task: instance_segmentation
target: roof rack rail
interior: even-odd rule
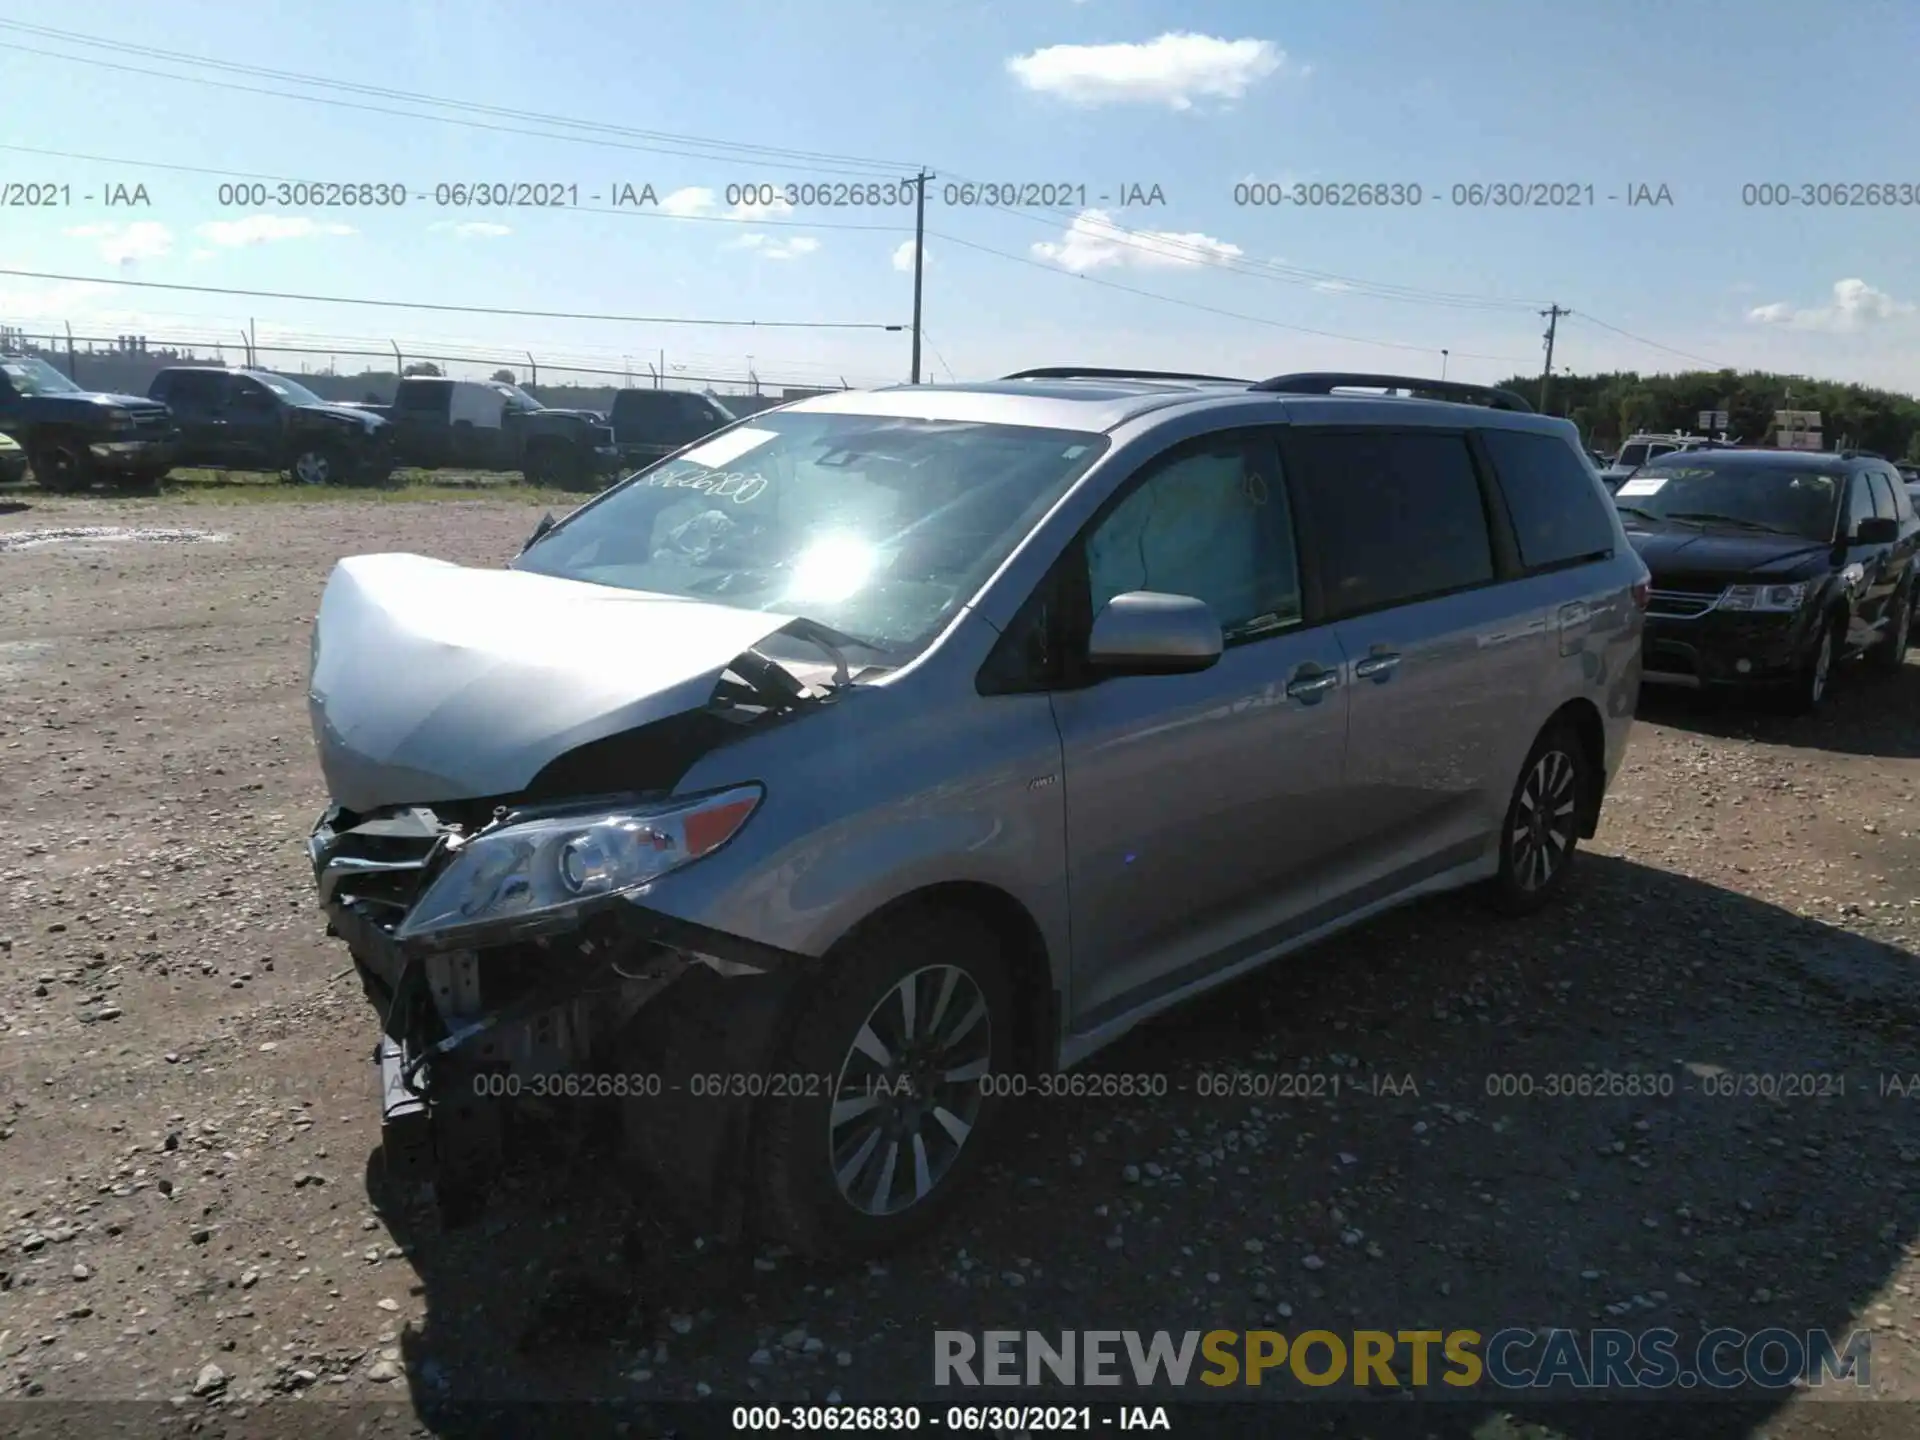
[[[1067,366],[1029,369],[1002,376],[1002,380],[1043,379],[1127,379],[1213,382],[1240,385],[1251,384],[1246,379],[1205,374],[1131,369]]]
[[[1839,452],[1841,459],[1861,459],[1886,460],[1885,454],[1865,449],[1849,448]]]
[[[1534,414],[1534,408],[1524,398],[1509,390],[1460,382],[1393,375],[1330,372],[1310,372],[1277,376],[1257,382],[1251,388],[1256,391],[1288,394],[1327,395],[1344,388],[1404,390],[1416,397],[1475,403],[1497,409]]]

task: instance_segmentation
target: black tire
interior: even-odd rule
[[[1783,707],[1788,713],[1802,715],[1814,713],[1824,704],[1831,692],[1833,679],[1843,655],[1847,620],[1844,614],[1831,616],[1812,644],[1795,677],[1781,697]]]
[[[527,485],[544,489],[559,483],[561,476],[558,449],[550,444],[541,444],[527,452],[523,460],[522,473]]]
[[[1485,886],[1484,897],[1500,913],[1515,916],[1530,915],[1550,903],[1563,891],[1577,855],[1583,809],[1593,788],[1592,761],[1576,728],[1564,721],[1553,721],[1538,736],[1516,779],[1500,832],[1498,874]]]
[[[117,477],[117,488],[145,493],[157,492],[166,475],[170,472],[170,467],[148,468],[126,471]]]
[[[1000,940],[989,926],[965,910],[932,907],[902,914],[855,938],[828,959],[817,989],[801,1001],[771,1071],[820,1078],[766,1101],[758,1118],[757,1221],[766,1236],[813,1260],[843,1263],[883,1254],[928,1231],[962,1196],[992,1142],[1008,1101],[983,1083],[983,1076],[1010,1077],[1016,1065],[1014,998]],[[876,1035],[880,1052],[905,1060],[904,1032],[930,1051],[911,1060],[921,1095],[872,1080],[888,1073],[859,1042]],[[904,1025],[902,991],[911,983],[915,1015]],[[922,1182],[915,1157],[925,1159],[925,1194],[914,1197]],[[835,1122],[835,1111],[843,1106],[865,1109]],[[961,1077],[941,1084],[931,1077],[943,1070]]]
[[[37,484],[45,490],[65,493],[84,490],[91,487],[94,477],[94,467],[84,444],[62,438],[38,441],[31,452],[30,464]]]
[[[1867,653],[1868,664],[1876,671],[1887,674],[1897,673],[1901,670],[1910,646],[1915,597],[1920,592],[1910,583],[1898,590],[1890,602],[1893,611],[1883,637]]]

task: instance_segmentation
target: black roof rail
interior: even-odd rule
[[[1840,451],[1840,458],[1849,460],[1858,459],[1885,460],[1885,456],[1879,452],[1862,449],[1855,449],[1851,448]]]
[[[1430,398],[1478,404],[1495,409],[1534,414],[1534,407],[1518,394],[1504,389],[1461,382],[1392,375],[1330,372],[1310,372],[1273,377],[1255,383],[1250,389],[1262,392],[1309,395],[1329,395],[1342,388],[1404,390],[1419,398]]]
[[[1029,369],[1003,376],[1002,380],[1043,379],[1123,379],[1212,382],[1239,385],[1251,384],[1244,378],[1182,372],[1169,372],[1146,370],[1068,366]]]

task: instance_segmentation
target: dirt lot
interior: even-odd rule
[[[1407,1433],[1646,1435],[1684,1418],[1698,1436],[1920,1435],[1920,825],[1920,660],[1892,681],[1852,676],[1817,720],[1758,718],[1698,703],[1650,703],[1570,904],[1531,922],[1495,923],[1465,898],[1414,906],[1139,1032],[1094,1063],[1098,1073],[1169,1075],[1167,1098],[1030,1102],[1003,1166],[935,1244],[864,1272],[836,1275],[641,1224],[602,1168],[526,1181],[476,1230],[450,1234],[367,1179],[377,1143],[371,1016],[315,909],[300,841],[323,800],[303,707],[308,622],[329,564],[343,553],[402,548],[491,564],[518,547],[539,509],[491,500],[223,505],[30,497],[0,511],[0,894],[0,1399],[159,1404],[115,1414],[219,1426],[278,1396],[388,1403],[387,1418],[450,1434],[464,1403],[534,1399],[931,1400],[932,1330],[1646,1326],[1873,1330],[1872,1389],[1887,1403],[1832,1405],[1838,1385],[1748,1407],[1665,1405],[1656,1418],[1589,1402],[1524,1432],[1466,1398]],[[1631,1071],[1671,1081],[1662,1097],[1500,1097],[1500,1077]],[[1202,1095],[1202,1071],[1340,1075],[1335,1099]],[[1411,1407],[1376,1404],[1353,1413],[1302,1405],[1262,1433],[1387,1433]],[[1844,1095],[1720,1095],[1721,1075],[1838,1077]],[[109,525],[221,534],[111,541],[79,535],[22,547],[21,533]],[[11,1405],[0,1429],[16,1431],[54,1407]]]

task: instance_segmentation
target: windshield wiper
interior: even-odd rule
[[[1616,504],[1616,511],[1656,521],[1665,518],[1653,512],[1637,506]]]
[[[1670,512],[1665,518],[1702,523],[1719,523],[1784,535],[1793,535],[1797,533],[1791,529],[1766,522],[1712,512]]]

